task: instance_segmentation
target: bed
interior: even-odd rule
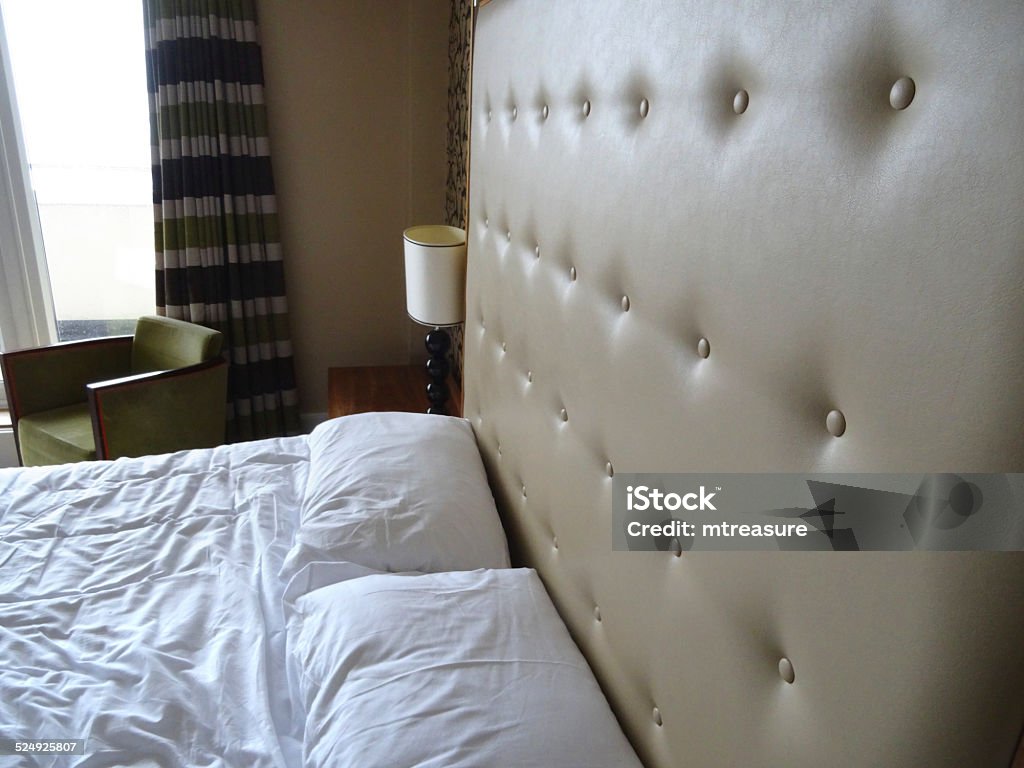
[[[264,766],[536,765],[553,758],[561,765],[640,765],[534,571],[511,568],[505,539],[469,424],[461,419],[417,414],[356,415],[323,424],[310,435],[150,457],[0,472],[0,720],[7,759],[25,765],[66,765],[67,756],[17,754],[33,745],[83,740],[72,765]],[[595,727],[599,732],[588,749],[578,749],[573,734]],[[454,466],[440,483],[432,460],[445,455]]]
[[[1024,468],[1024,302],[1023,138],[1024,8],[1018,2],[758,3],[493,0],[478,10],[472,83],[468,294],[465,336],[465,421],[440,417],[362,416],[328,422],[308,437],[80,467],[0,473],[0,721],[13,738],[89,738],[82,765],[299,765],[790,766],[1004,768],[1012,762],[1024,721],[1024,560],[1020,552],[613,552],[610,512],[615,475],[636,472],[1021,472]]]

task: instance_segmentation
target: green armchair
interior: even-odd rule
[[[227,362],[221,355],[222,337],[219,332],[187,322],[156,316],[139,318],[134,335],[60,344],[5,353],[0,359],[21,465],[31,466],[164,453],[185,449],[222,445],[225,437],[227,385]]]

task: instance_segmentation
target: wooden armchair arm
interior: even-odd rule
[[[211,447],[222,444],[225,438],[227,387],[227,361],[220,357],[202,363],[177,369],[146,373],[89,384],[87,389],[98,459],[158,454],[193,448]]]
[[[10,410],[15,428],[19,418],[34,413],[85,401],[87,396],[85,386],[90,382],[122,375],[131,370],[132,335],[73,342],[9,352],[0,355],[0,362]]]

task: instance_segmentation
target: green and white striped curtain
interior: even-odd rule
[[[256,11],[254,0],[144,0],[153,161],[157,312],[221,330],[229,357],[228,440],[235,441],[298,433],[298,409],[275,194],[270,158]]]

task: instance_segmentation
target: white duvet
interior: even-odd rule
[[[0,757],[0,765],[120,765],[271,766],[298,765],[301,746],[295,737],[284,663],[284,621],[278,572],[293,536],[308,469],[308,439],[297,437],[133,460],[29,470],[0,470],[0,739],[88,739],[84,757]]]

